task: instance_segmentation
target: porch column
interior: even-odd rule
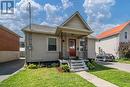
[[[61,59],[63,59],[63,31],[61,34]]]
[[[84,55],[84,59],[87,59],[88,57],[88,38],[86,36],[84,39],[85,42],[84,43],[83,51]]]

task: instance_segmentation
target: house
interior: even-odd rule
[[[57,61],[60,59],[66,59],[68,58],[73,59],[77,57],[82,58],[95,58],[96,54],[95,49],[95,37],[91,36],[90,34],[94,33],[93,32],[89,26],[81,16],[79,12],[75,12],[75,13],[60,25],[56,27],[53,27],[45,25],[39,25],[33,24],[30,26],[24,27],[26,28],[22,29],[25,35],[26,51],[26,59],[27,63],[32,62],[42,62]],[[30,29],[29,27],[30,27],[32,28]]]
[[[0,63],[9,61],[14,60],[19,58],[19,39],[21,37],[7,28],[1,25],[0,26]]]
[[[96,36],[97,40],[98,39],[96,43],[96,53],[99,54],[103,54],[108,53],[112,54],[116,57],[119,58],[117,57],[122,57],[123,55],[123,53],[122,52],[127,49],[129,49],[130,43],[129,45],[130,39],[130,21],[127,22],[122,24],[115,27],[111,29],[109,29]]]

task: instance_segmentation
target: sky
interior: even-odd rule
[[[3,25],[8,28],[20,35],[22,36],[24,35],[21,30],[23,28],[29,24],[29,18],[28,5],[28,1],[30,1],[31,5],[32,14],[32,24],[46,25],[53,26],[57,26],[59,25],[75,12],[78,10],[86,22],[90,25],[91,29],[94,31],[94,35],[96,35],[106,30],[119,25],[130,20],[130,0],[19,0],[15,0],[15,13],[13,14],[0,15],[0,24]]]

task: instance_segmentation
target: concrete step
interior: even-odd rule
[[[84,71],[88,70],[88,69],[84,61],[85,60],[71,60],[69,63],[70,67],[72,72]]]
[[[83,65],[81,66],[71,66],[71,68],[76,68],[74,69],[79,68],[83,68],[87,66]]]
[[[79,63],[84,61],[82,60],[71,60],[72,63],[76,63],[79,62]]]
[[[84,63],[72,63],[71,66],[80,66],[84,65]]]
[[[80,69],[72,69],[69,71],[76,72],[83,71],[87,71],[89,69],[85,68],[87,69],[82,68]]]

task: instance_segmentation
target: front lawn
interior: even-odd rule
[[[6,80],[0,83],[0,87],[96,87],[87,81],[83,79],[79,76],[73,73],[61,73],[56,70],[56,68],[40,68],[38,69],[27,69],[23,71],[22,71]]]
[[[129,73],[115,69],[106,67],[101,65],[96,64],[96,68],[93,70],[88,71],[90,72],[90,73],[95,75],[101,78],[110,82],[119,86],[120,87],[130,87],[130,73]]]
[[[130,58],[122,58],[115,60],[120,63],[123,63],[130,64]]]

